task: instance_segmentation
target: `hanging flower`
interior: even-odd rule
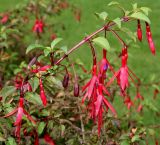
[[[18,108],[14,109],[13,111],[4,116],[4,118],[9,117],[13,115],[17,112],[16,121],[15,120],[14,124],[16,127],[15,131],[15,135],[19,140],[20,142],[20,132],[22,120],[23,115],[27,115],[26,116],[32,123],[36,124],[36,122],[28,113],[24,108],[24,98],[20,97],[19,102]]]
[[[152,38],[152,34],[150,29],[150,25],[146,22],[146,35],[150,49],[153,55],[155,55],[156,52],[155,49],[154,43]]]
[[[46,97],[43,86],[42,81],[42,80],[43,79],[39,78],[40,92],[40,97],[44,106],[48,105],[47,104],[47,100]]]
[[[137,20],[137,36],[139,41],[142,41],[142,32],[140,20]]]
[[[32,31],[38,33],[42,33],[44,30],[44,24],[42,20],[38,19],[36,19],[35,23],[32,29]]]

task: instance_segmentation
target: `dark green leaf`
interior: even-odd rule
[[[42,105],[42,102],[39,95],[36,93],[31,92],[27,92],[25,96],[25,98],[27,101],[37,105]]]
[[[39,79],[37,77],[33,77],[33,78],[29,80],[30,83],[32,87],[33,92],[35,92],[39,85]]]
[[[0,92],[0,97],[1,95],[4,99],[4,101],[6,97],[13,95],[13,92],[14,94],[16,90],[14,86],[5,86],[5,88],[4,86]]]
[[[40,122],[38,126],[38,133],[40,136],[43,132],[46,125],[44,122]]]

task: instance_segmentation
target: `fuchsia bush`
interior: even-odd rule
[[[1,118],[3,123],[2,128],[6,126],[7,133],[2,129],[1,133],[4,139],[3,141],[8,144],[12,141],[19,144],[43,144],[48,144],[52,145],[59,144],[73,144],[75,145],[82,144],[91,145],[89,144],[125,145],[134,144],[132,145],[143,144],[148,144],[148,137],[146,134],[146,129],[142,126],[135,125],[139,123],[133,121],[129,118],[119,119],[117,107],[113,105],[113,99],[116,99],[115,91],[119,92],[126,107],[129,111],[128,116],[132,115],[132,108],[135,108],[138,114],[143,112],[143,103],[141,103],[145,98],[140,94],[141,81],[131,69],[128,65],[128,59],[130,58],[128,54],[129,50],[129,46],[121,36],[121,24],[136,23],[137,25],[137,39],[140,41],[147,41],[152,54],[155,55],[156,51],[152,37],[150,26],[150,22],[147,15],[149,10],[148,8],[140,8],[135,4],[132,11],[127,11],[123,17],[112,20],[107,19],[107,13],[105,12],[95,14],[100,18],[104,20],[106,24],[91,34],[87,36],[73,47],[67,51],[64,46],[60,47],[61,38],[56,38],[57,36],[53,35],[53,41],[51,42],[51,46],[44,46],[40,44],[33,44],[28,47],[26,51],[27,54],[35,54],[26,67],[21,70],[15,77],[11,84],[13,86],[4,86],[1,90],[1,103],[2,107],[1,112]],[[71,53],[79,49],[83,44],[87,44],[91,50],[92,58],[92,63],[91,70],[87,72],[84,65],[75,61],[71,61],[69,57]],[[118,58],[121,63],[118,70],[116,70],[113,63],[108,59],[107,54],[110,53],[110,45],[107,39],[107,35],[110,35],[113,34],[120,44],[122,44],[120,53]],[[41,35],[43,35],[47,22],[37,18],[33,26],[32,31],[37,34],[39,40]],[[136,89],[136,94],[133,100],[128,89],[133,84]],[[96,48],[96,45],[102,49],[102,56],[101,60],[98,60]],[[146,27],[146,38],[141,39],[143,35],[141,23],[145,23]],[[74,14],[76,21],[80,22],[80,11],[76,11]],[[69,4],[66,2],[62,2],[58,4],[61,8],[68,8]],[[1,20],[2,25],[8,22],[8,15],[4,15]],[[131,124],[128,128],[120,125],[123,122],[127,122]],[[120,4],[112,2],[108,5],[118,5]],[[86,72],[82,76],[78,73],[82,71]],[[155,97],[158,91],[158,89],[154,93]],[[86,79],[86,75],[91,78]],[[97,124],[97,129],[95,129],[95,124]],[[112,90],[115,86],[116,90]],[[159,144],[157,140],[155,144]]]

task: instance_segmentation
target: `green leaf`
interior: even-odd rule
[[[103,12],[99,13],[95,13],[97,17],[105,21],[107,19],[108,15],[108,13],[106,12]]]
[[[115,22],[118,27],[121,28],[121,19],[119,18],[117,18],[112,21]]]
[[[30,52],[32,50],[39,48],[41,49],[44,48],[42,45],[38,44],[32,44],[28,46],[26,50],[26,54]]]
[[[135,12],[137,13],[133,13],[133,14],[129,16],[132,18],[134,18],[142,20],[149,23],[150,25],[150,20],[149,19],[146,15],[141,12]]]
[[[132,6],[134,11],[135,10],[137,9],[137,3],[134,3]]]
[[[149,8],[147,7],[141,7],[140,9],[144,14],[148,16],[149,12],[153,11]]]
[[[67,46],[63,46],[60,48],[63,52],[67,53],[68,49]]]
[[[121,142],[120,145],[130,145],[129,141],[125,140]]]
[[[138,141],[140,141],[140,139],[139,135],[134,135],[131,140],[132,143]]]
[[[93,42],[99,46],[108,50],[109,51],[110,50],[110,46],[108,40],[104,37],[98,37],[94,39],[93,38]]]
[[[39,95],[36,93],[31,92],[27,92],[25,95],[25,98],[27,101],[37,105],[38,103],[38,105],[42,105],[42,102]]]
[[[6,145],[17,145],[17,144],[14,138],[13,137],[9,137],[7,142]]]
[[[47,56],[50,54],[51,50],[51,48],[49,47],[45,47],[44,50],[44,55]]]
[[[46,125],[44,122],[40,122],[38,126],[38,133],[40,136],[43,132]]]
[[[30,83],[32,87],[33,92],[35,92],[39,85],[39,79],[37,77],[33,77],[33,78],[29,80]]]
[[[53,49],[59,42],[63,40],[62,38],[58,38],[54,39],[51,43],[51,48]]]
[[[119,5],[119,3],[115,1],[113,1],[109,3],[108,6]]]
[[[4,99],[4,101],[6,97],[13,95],[13,92],[14,94],[16,90],[14,86],[5,86],[5,88],[4,86],[0,92],[0,97],[1,95]]]

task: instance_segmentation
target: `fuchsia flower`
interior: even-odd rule
[[[54,141],[52,139],[49,135],[50,134],[45,134],[44,137],[45,142],[50,145],[55,145]]]
[[[35,23],[32,29],[32,31],[38,33],[42,33],[44,28],[44,24],[42,20],[38,19],[36,19]]]
[[[24,82],[23,83],[24,79],[21,74],[17,74],[19,75],[16,75],[16,77],[14,81],[14,85],[17,90],[18,90],[22,89],[20,88],[23,87],[23,92],[27,92],[27,91],[31,92],[32,90],[32,88],[29,82],[27,81],[28,82]],[[22,85],[23,85],[23,86],[22,87]]]
[[[142,112],[143,109],[143,105],[141,104],[139,104],[137,110],[137,112]]]
[[[142,42],[142,32],[140,20],[137,20],[137,36],[140,42],[141,40]]]
[[[40,92],[40,97],[44,106],[48,105],[47,104],[47,100],[46,97],[43,86],[42,81],[42,80],[43,79],[39,78]]]
[[[128,96],[127,96],[124,101],[124,102],[127,106],[127,107],[130,111],[131,106],[133,106],[133,103],[130,97]]]
[[[152,38],[152,34],[150,29],[150,25],[146,22],[146,35],[149,45],[151,51],[154,56],[155,54],[155,48],[154,43]]]
[[[105,93],[108,96],[110,96],[110,94],[105,87],[104,84],[106,74],[105,74],[108,68],[108,63],[106,57],[106,50],[103,50],[103,57],[99,64],[99,71],[97,76],[97,66],[95,65],[93,66],[92,73],[92,77],[90,81],[83,87],[82,92],[86,91],[84,96],[82,100],[82,104],[87,98],[89,102],[88,104],[88,108],[90,112],[90,116],[96,123],[96,118],[98,122],[98,135],[100,135],[101,128],[103,120],[103,116],[104,108],[103,108],[105,105],[106,109],[107,112],[109,108],[115,116],[116,115],[116,111],[115,110],[109,101],[104,96]]]
[[[9,18],[9,15],[8,14],[4,14],[6,15],[3,15],[2,19],[0,21],[1,25],[2,24],[8,23],[7,22]]]
[[[108,68],[108,63],[106,57],[106,53],[107,53],[106,49],[103,49],[103,57],[101,61],[100,62],[100,66],[99,70],[100,68],[100,73],[103,74],[105,74]]]
[[[43,71],[41,72],[46,71],[47,71],[47,69],[51,68],[51,65],[46,65],[44,66],[38,66],[38,68],[30,70],[32,71],[30,72],[37,73]]]
[[[15,136],[18,137],[18,138],[20,142],[20,132],[22,120],[23,115],[27,115],[26,116],[32,123],[36,124],[36,122],[28,113],[24,108],[24,98],[20,97],[19,102],[18,108],[15,109],[11,112],[4,116],[5,118],[13,115],[17,112],[16,121],[15,120],[14,124],[16,127],[15,132]]]
[[[127,60],[128,58],[127,47],[125,46],[126,47],[122,49],[122,64],[121,68],[117,71],[107,84],[108,87],[112,82],[113,82],[116,77],[117,79],[118,83],[120,86],[123,92],[129,85],[128,78],[128,71]]]
[[[98,79],[97,76],[96,72],[97,70],[97,66],[95,66],[97,65],[93,66],[92,78],[91,79],[88,83],[87,81],[87,84],[83,87],[82,92],[84,92],[87,88],[87,90],[82,100],[83,103],[86,99],[87,97],[89,101],[93,93],[94,88],[96,87],[96,83]]]

